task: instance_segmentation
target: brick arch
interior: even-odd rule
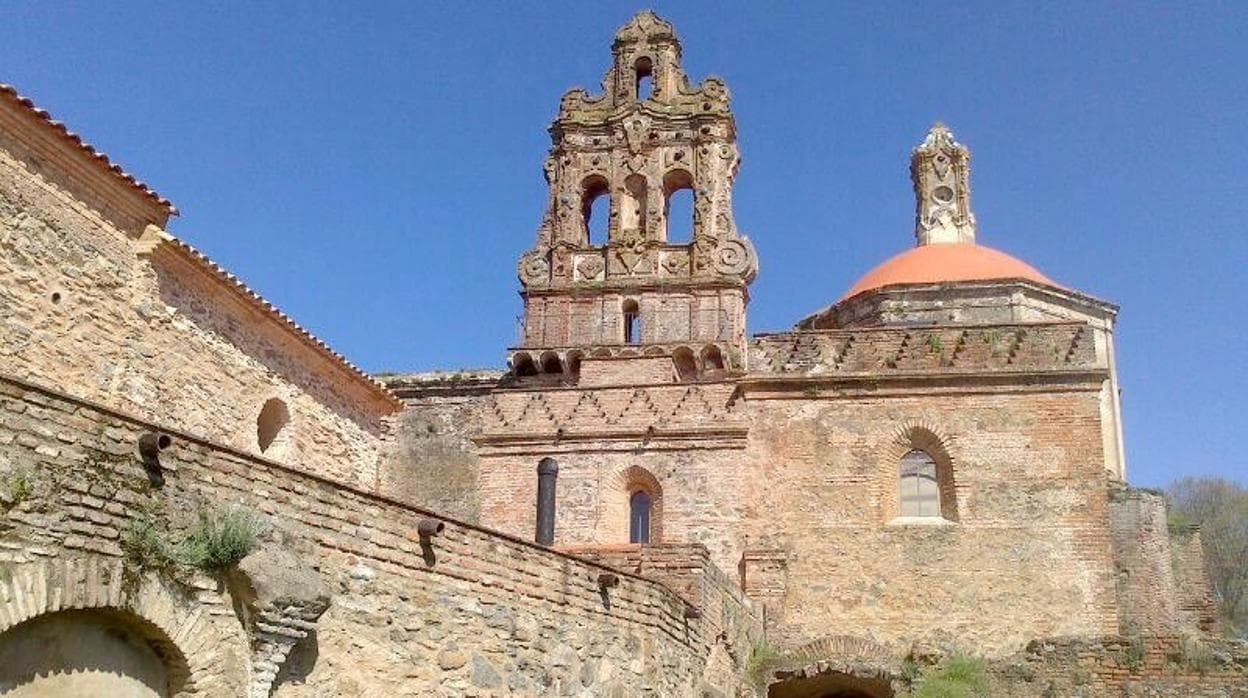
[[[226,638],[194,597],[177,591],[152,573],[138,579],[128,578],[121,559],[84,556],[19,564],[8,568],[9,575],[0,577],[0,634],[25,622],[62,611],[93,610],[112,612],[155,644],[166,663],[172,696],[241,694],[245,692],[248,648],[240,627],[235,638]],[[231,649],[237,661],[230,661]]]
[[[886,522],[899,515],[898,488],[898,470],[901,459],[911,450],[923,450],[935,461],[940,494],[941,518],[953,521],[959,520],[956,471],[957,467],[952,451],[955,446],[952,438],[944,434],[937,426],[925,421],[903,423],[881,450],[877,472],[877,494],[881,519]]]
[[[622,512],[622,538],[627,541],[629,517],[629,498],[636,490],[644,490],[650,495],[651,501],[650,528],[650,543],[663,543],[663,488],[654,474],[644,467],[633,465],[615,474],[613,486],[610,490],[615,502],[611,508]]]
[[[888,648],[868,638],[848,635],[824,636],[787,653],[785,660],[767,673],[768,695],[782,696],[841,693],[870,696],[874,698],[890,698],[900,691],[900,664]]]

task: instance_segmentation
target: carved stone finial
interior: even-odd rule
[[[637,14],[617,31],[614,43],[617,47],[621,44],[645,41],[655,41],[664,40],[678,43],[673,25],[659,16],[651,10],[643,10]]]
[[[912,151],[911,176],[916,197],[916,241],[918,245],[941,243],[971,243],[975,242],[976,222],[970,206],[969,167],[970,152],[967,147],[957,142],[949,128],[938,121],[932,127],[923,142]]]

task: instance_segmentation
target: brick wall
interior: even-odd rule
[[[118,558],[122,553],[118,541],[139,511],[165,511],[172,532],[191,525],[201,508],[240,505],[266,514],[278,544],[298,551],[301,559],[325,577],[334,594],[330,607],[316,624],[315,646],[292,652],[296,675],[281,680],[275,695],[534,695],[655,691],[659,695],[694,695],[703,688],[728,692],[748,653],[751,614],[718,578],[704,586],[703,603],[722,612],[687,618],[685,600],[664,585],[451,520],[425,549],[416,534],[418,520],[433,514],[319,479],[174,429],[175,445],[161,455],[167,483],[152,489],[134,453],[136,438],[155,425],[18,381],[0,379],[0,463],[8,470],[25,467],[33,476],[34,494],[2,514],[9,529],[2,555],[11,569],[41,558],[84,555]],[[620,584],[604,591],[599,587],[599,574],[616,572]]]
[[[558,460],[556,543],[563,546],[627,543],[629,479],[644,469],[660,487],[661,543],[702,543],[719,569],[737,570],[745,557],[748,588],[750,559],[766,559],[765,601],[779,638],[799,645],[817,639],[835,625],[839,632],[871,637],[903,652],[912,640],[955,635],[991,654],[1013,651],[1034,637],[1058,634],[1099,635],[1117,631],[1118,623],[1101,432],[1100,375],[1072,374],[999,379],[960,375],[947,380],[811,377],[755,378],[693,386],[497,391],[480,441],[482,522],[522,537],[533,535],[537,462],[546,456]],[[916,426],[936,434],[951,457],[956,506],[949,522],[894,522],[898,459],[910,447],[899,445],[899,433]]]
[[[994,388],[969,382],[959,389],[903,387],[745,393],[751,431],[739,496],[744,514],[737,549],[785,553],[783,572],[787,579],[778,630],[793,643],[815,640],[835,625],[839,633],[871,637],[903,651],[914,640],[954,637],[988,655],[1012,651],[1033,638],[1054,635],[1099,635],[1116,630],[1117,620],[1096,392],[1076,384],[1060,387]],[[950,462],[955,503],[944,519],[894,519],[899,458],[916,444],[901,435],[917,428],[937,437]]]
[[[1139,489],[1116,488],[1111,492],[1110,523],[1114,548],[1118,594],[1120,601],[1121,630],[1126,633],[1175,633],[1179,627],[1178,598],[1172,561],[1171,540],[1167,525],[1166,502],[1161,494]]]
[[[676,382],[676,373],[672,358],[668,356],[654,357],[600,358],[588,357],[582,361],[578,385],[585,387],[615,385],[644,385]]]
[[[1176,609],[1178,616],[1178,626],[1181,631],[1217,634],[1219,627],[1216,607],[1210,582],[1205,566],[1206,562],[1199,527],[1188,526],[1184,527],[1170,527],[1170,543],[1176,591]]]

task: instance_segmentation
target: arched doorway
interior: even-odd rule
[[[827,671],[813,676],[799,675],[782,678],[768,687],[767,698],[892,698],[894,694],[889,680],[881,677],[866,677],[834,671]],[[780,671],[778,678],[785,674]]]
[[[900,688],[897,680],[901,671],[896,659],[888,648],[866,638],[846,635],[834,635],[821,638],[797,648],[788,654],[789,659],[778,663],[767,675],[767,698],[894,698]]]
[[[41,615],[16,625],[0,634],[0,694],[8,698],[34,698],[104,696],[112,698],[168,698],[181,690],[188,674],[185,659],[159,629],[134,615],[112,609],[63,610]]]

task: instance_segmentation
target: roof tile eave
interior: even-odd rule
[[[122,166],[115,162],[105,153],[99,150],[76,133],[69,130],[64,123],[53,118],[49,112],[39,107],[29,98],[23,95],[12,85],[0,82],[0,95],[4,95],[24,108],[27,112],[46,124],[62,137],[70,142],[111,174],[161,207],[171,216],[180,215],[177,207],[168,199],[161,195],[144,182],[127,172]]]
[[[252,289],[241,279],[186,242],[165,231],[164,235],[179,253],[223,282],[263,313],[283,325],[303,341],[367,387],[372,393],[392,407],[401,407],[404,403],[386,385],[356,365],[321,339],[302,326],[286,313]]]

